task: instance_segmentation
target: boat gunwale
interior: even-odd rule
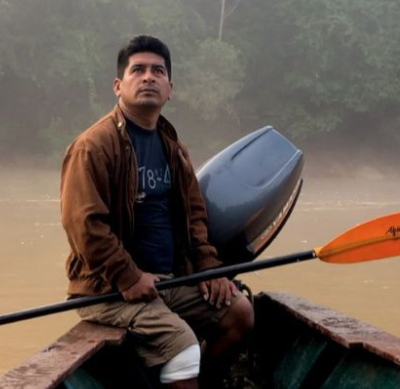
[[[303,323],[308,327],[317,331],[322,335],[343,346],[349,349],[361,349],[376,355],[394,363],[400,366],[400,338],[388,333],[383,330],[354,318],[314,303],[309,302],[301,297],[286,293],[280,293],[271,292],[262,294],[267,296],[293,317]]]

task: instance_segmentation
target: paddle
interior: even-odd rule
[[[167,280],[157,283],[157,289],[161,290],[184,285],[192,285],[202,281],[223,277],[233,277],[240,274],[303,261],[318,258],[325,262],[345,264],[370,261],[400,255],[400,213],[395,213],[374,219],[359,225],[343,233],[324,246],[311,250],[269,259],[212,269],[182,277]],[[83,297],[49,305],[15,312],[0,316],[0,325],[79,308],[100,303],[113,301],[121,299],[121,295],[116,292],[103,295]]]

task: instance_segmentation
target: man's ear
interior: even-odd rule
[[[173,90],[173,84],[174,83],[170,82],[170,90],[168,98],[168,100],[171,100],[173,93],[172,94]]]
[[[120,95],[120,86],[121,80],[119,78],[115,78],[113,82],[113,89],[115,94],[119,99]]]

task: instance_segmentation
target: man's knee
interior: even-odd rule
[[[254,323],[254,312],[253,307],[250,301],[244,295],[231,307],[225,316],[221,319],[220,324],[220,329],[227,331],[235,331],[238,336],[244,336],[253,329]]]
[[[173,382],[187,380],[198,377],[200,368],[200,348],[198,344],[188,347],[172,358],[169,362],[165,364],[161,370],[160,375],[160,381],[164,384],[168,384]]]

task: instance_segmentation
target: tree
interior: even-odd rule
[[[364,128],[373,127],[370,137],[398,139],[398,125],[400,121],[400,73],[397,66],[400,61],[400,24],[400,3],[396,0],[257,0],[251,2],[203,0],[120,0],[117,8],[112,0],[37,0],[30,2],[19,0],[0,0],[0,117],[0,150],[2,159],[18,153],[62,155],[62,150],[74,136],[113,105],[115,100],[111,90],[112,80],[115,76],[115,60],[119,45],[137,33],[146,33],[159,36],[169,44],[173,58],[173,80],[176,86],[175,97],[167,109],[168,116],[183,126],[185,139],[201,131],[203,137],[197,136],[195,142],[208,147],[218,136],[227,139],[234,133],[238,135],[270,123],[293,138],[306,140],[336,134],[350,137],[364,133]]]
[[[253,7],[241,7],[241,11],[232,15],[231,30],[225,35],[234,40],[241,51],[251,53],[248,59],[247,76],[244,81],[245,86],[237,104],[242,107],[240,114],[243,121],[251,126],[264,124],[263,119],[289,132],[296,137],[305,139],[329,132],[347,132],[357,122],[371,123],[371,117],[377,122],[385,122],[388,112],[392,118],[399,106],[399,73],[396,66],[400,59],[398,43],[400,27],[396,21],[400,15],[400,4],[393,0],[387,0],[377,3],[370,0],[271,0],[253,2]]]
[[[206,120],[214,120],[224,112],[229,113],[233,113],[233,102],[243,86],[244,65],[237,50],[231,44],[213,39],[208,39],[198,44],[197,50],[182,66],[184,73],[182,80],[183,87],[178,92],[178,98],[183,102],[187,102],[191,109],[200,113],[201,117]]]

